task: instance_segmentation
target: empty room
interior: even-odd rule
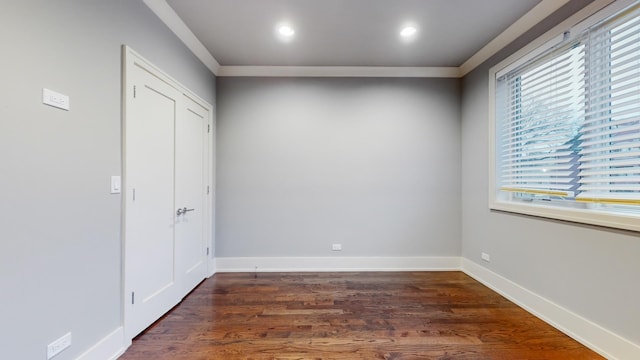
[[[21,360],[264,359],[640,359],[640,1],[629,0],[4,0],[0,17],[2,51],[0,120],[1,184],[0,218],[1,358]]]

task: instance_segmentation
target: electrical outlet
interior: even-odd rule
[[[487,261],[485,262],[490,262],[490,255],[487,253],[482,252],[481,255],[482,260]]]
[[[47,360],[52,358],[70,346],[71,346],[71,333],[69,332],[58,339],[51,343],[47,347]]]
[[[342,245],[337,243],[336,244],[332,244],[332,251],[341,251],[342,249]]]
[[[69,104],[69,96],[44,88],[42,90],[42,100],[43,104],[44,104],[68,111],[70,109]]]

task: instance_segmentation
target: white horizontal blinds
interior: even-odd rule
[[[587,107],[583,126],[580,132],[581,149],[580,154],[579,190],[578,201],[634,205],[640,205],[640,11],[637,7],[591,30],[587,36],[585,79]]]
[[[578,44],[553,51],[542,60],[512,71],[498,81],[502,92],[501,116],[503,120],[499,135],[501,144],[499,149],[500,179],[500,190],[513,193],[549,195],[572,199],[578,186],[577,177],[578,156],[577,139],[584,114],[584,68],[585,54],[583,45]]]

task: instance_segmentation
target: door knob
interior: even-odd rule
[[[178,217],[179,216],[183,214],[185,214],[190,211],[194,211],[196,209],[188,209],[185,207],[184,207],[181,209],[179,208],[176,213]]]

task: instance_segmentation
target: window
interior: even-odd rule
[[[533,50],[524,58],[512,60],[491,70],[494,81],[492,85],[492,153],[491,206],[495,209],[640,231],[640,4],[609,15],[613,10],[622,7],[619,2],[603,10],[599,20],[588,19],[592,24],[586,27],[580,24],[557,36],[541,47]]]

